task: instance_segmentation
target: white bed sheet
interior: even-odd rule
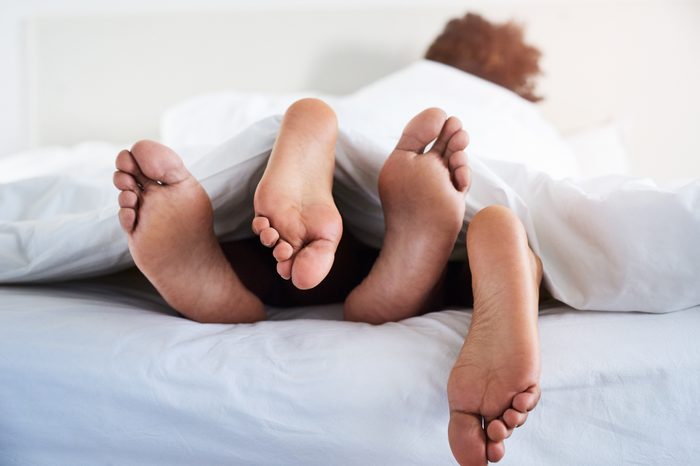
[[[467,311],[443,311],[380,326],[339,321],[340,306],[270,310],[270,320],[252,325],[199,324],[174,315],[157,296],[125,282],[93,282],[34,287],[0,286],[0,465],[168,464],[323,465],[454,465],[447,441],[446,381],[471,316]],[[525,425],[508,441],[505,465],[697,464],[700,453],[700,396],[700,308],[666,314],[583,312],[556,305],[542,311],[540,323],[542,346],[542,400]]]

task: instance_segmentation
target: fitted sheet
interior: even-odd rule
[[[379,326],[341,321],[341,305],[269,310],[269,320],[254,324],[200,324],[179,317],[145,286],[136,286],[130,273],[118,277],[46,286],[0,286],[0,465],[170,464],[323,465],[454,464],[447,440],[448,407],[445,393],[448,374],[463,340],[471,315],[468,310],[447,310]],[[542,371],[542,400],[525,425],[507,442],[505,465],[696,464],[699,456],[700,410],[700,307],[668,314],[576,311],[555,302],[541,309]]]

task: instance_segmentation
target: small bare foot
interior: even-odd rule
[[[448,381],[448,399],[450,407],[449,440],[454,456],[461,465],[484,465],[486,461],[497,462],[505,455],[504,440],[510,436],[515,428],[522,425],[540,398],[539,378],[540,364],[537,324],[538,294],[542,271],[540,261],[528,247],[524,230],[517,217],[503,207],[489,207],[476,215],[469,226],[467,242],[474,289],[474,310],[469,332]]]
[[[465,151],[469,138],[456,117],[448,118],[441,109],[431,108],[420,113],[408,123],[396,148],[386,161],[379,176],[379,191],[385,219],[385,237],[380,254],[367,278],[345,300],[345,319],[376,324],[403,319],[424,311],[432,310],[435,293],[463,222],[465,209],[464,198],[469,186],[469,171]],[[436,140],[429,151],[424,153],[426,146]]]
[[[273,248],[273,255],[278,262],[277,271],[285,279],[290,279],[298,289],[309,289],[318,285],[330,271],[338,244],[342,235],[342,220],[332,197],[332,187],[337,124],[335,114],[325,103],[316,99],[304,99],[294,103],[286,112],[280,131],[263,176],[256,190],[254,198],[255,217],[252,224],[253,231],[260,237],[261,244]]]
[[[254,322],[265,318],[262,303],[241,284],[222,252],[213,230],[213,214],[210,199],[202,187],[187,170],[180,159],[171,149],[152,141],[138,141],[130,150],[121,150],[116,159],[115,186],[121,191],[119,198],[119,220],[128,237],[129,249],[137,266],[172,307],[191,319],[203,322]]]

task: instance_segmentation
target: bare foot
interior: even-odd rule
[[[114,183],[121,192],[119,196],[119,220],[128,237],[129,249],[137,266],[172,307],[191,319],[203,322],[254,322],[265,318],[262,303],[241,284],[222,252],[213,230],[213,214],[210,199],[202,187],[187,170],[180,159],[171,149],[152,141],[138,141],[130,150],[122,150],[117,156]]]
[[[542,271],[540,261],[528,247],[524,229],[512,212],[502,207],[489,207],[478,213],[470,223],[467,240],[470,266],[472,270],[474,295],[474,312],[467,338],[451,373],[448,384],[448,397],[450,408],[449,439],[452,450],[460,465],[484,465],[486,461],[497,462],[505,455],[504,440],[510,436],[515,428],[522,425],[540,398],[539,378],[540,364],[537,326],[538,294]]]
[[[287,110],[280,131],[263,176],[256,190],[254,198],[255,217],[252,224],[253,230],[264,245],[273,248],[273,254],[278,262],[277,271],[283,278],[288,279],[299,289],[309,289],[318,285],[330,271],[336,250],[342,234],[342,220],[332,197],[332,187],[337,124],[334,112],[322,101],[315,99],[304,99],[295,103]]]
[[[447,118],[443,110],[432,108],[420,113],[408,123],[396,148],[386,161],[379,176],[379,191],[385,219],[385,237],[380,254],[369,275],[345,300],[345,319],[368,322],[376,324],[403,319],[431,309],[431,303],[463,222],[465,209],[464,198],[469,185],[469,170],[464,150],[469,138],[456,117]],[[424,154],[426,146],[435,139],[434,146]]]

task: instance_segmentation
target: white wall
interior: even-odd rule
[[[26,45],[23,41],[23,29],[26,25],[25,20],[31,17],[53,15],[87,15],[117,13],[134,13],[153,12],[236,8],[241,7],[256,9],[287,5],[296,5],[300,7],[323,6],[327,8],[363,5],[403,5],[412,3],[398,0],[350,0],[334,1],[310,0],[118,0],[0,0],[0,93],[0,156],[30,147],[30,138],[27,89],[23,86],[24,74],[24,63],[22,63],[22,51]],[[444,3],[438,0],[437,4]]]
[[[368,6],[409,6],[419,4],[425,4],[427,0],[245,0],[50,0],[0,0],[0,124],[0,156],[30,147],[28,106],[26,89],[22,84],[24,78],[21,52],[25,46],[23,42],[23,30],[26,18],[47,15],[87,15],[117,13],[131,13],[198,10],[237,8],[261,9],[282,6],[297,6],[301,8],[319,6],[326,8],[341,8]],[[463,3],[457,0],[429,0],[432,5],[453,5]]]

